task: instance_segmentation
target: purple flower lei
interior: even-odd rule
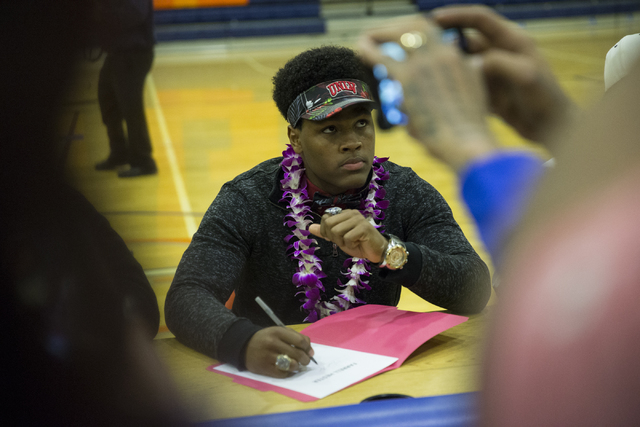
[[[300,296],[301,308],[309,312],[304,321],[313,322],[328,315],[349,309],[354,304],[367,304],[355,296],[362,289],[369,289],[368,280],[363,279],[370,276],[370,261],[355,257],[345,260],[344,267],[348,269],[344,274],[348,280],[344,283],[338,280],[338,294],[329,301],[323,301],[321,293],[325,291],[321,279],[327,276],[322,271],[322,262],[315,254],[317,247],[317,240],[310,238],[309,225],[313,222],[306,185],[300,187],[304,171],[302,158],[288,145],[287,145],[281,165],[285,177],[280,181],[283,194],[281,201],[287,201],[289,212],[285,215],[284,224],[292,229],[292,234],[286,236],[285,241],[291,244],[287,248],[288,255],[298,263],[297,272],[293,275],[292,282],[300,290],[295,294]],[[376,229],[382,226],[375,222],[384,219],[384,210],[388,207],[389,201],[383,200],[387,191],[378,182],[389,179],[389,174],[379,165],[389,159],[374,157],[372,177],[369,186],[369,191],[359,210]]]

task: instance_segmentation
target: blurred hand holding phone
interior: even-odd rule
[[[377,116],[377,122],[380,129],[385,130],[389,129],[397,125],[406,125],[408,122],[408,117],[402,108],[404,97],[403,89],[401,83],[390,76],[386,67],[382,64],[375,64],[371,70],[373,76],[378,84],[372,89],[374,97],[379,101],[379,110]],[[459,28],[452,28],[441,31],[443,43],[457,43],[460,48],[463,52],[468,52],[467,43],[463,31]],[[397,43],[392,42],[381,43],[380,48],[383,54],[399,62],[405,62],[407,55],[406,51]]]

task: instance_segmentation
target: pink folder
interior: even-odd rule
[[[400,310],[395,307],[368,304],[326,317],[305,328],[302,332],[310,338],[312,345],[316,343],[398,358],[397,362],[375,373],[368,378],[399,367],[416,349],[431,338],[450,328],[466,321],[467,317],[438,312],[423,313]],[[207,370],[233,377],[235,382],[263,391],[275,391],[301,401],[314,401],[318,398],[246,378],[213,370],[217,365],[211,365]]]

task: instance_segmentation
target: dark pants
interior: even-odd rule
[[[151,146],[144,108],[143,91],[145,79],[151,68],[154,55],[153,49],[108,53],[100,73],[98,85],[98,98],[103,122],[107,129],[110,147],[110,160],[127,162],[134,166],[146,166],[153,162],[151,155]],[[126,121],[126,136],[123,125]]]

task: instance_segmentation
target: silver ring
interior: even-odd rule
[[[289,371],[291,364],[292,360],[288,355],[284,354],[281,354],[277,356],[275,364],[278,369],[285,372]]]
[[[327,209],[326,208],[325,213],[330,215],[333,216],[338,214],[341,213],[342,209],[343,208],[337,207],[331,207]]]
[[[417,49],[426,44],[427,40],[427,37],[425,33],[417,31],[413,31],[402,34],[400,41],[401,44],[405,50],[413,50]]]

